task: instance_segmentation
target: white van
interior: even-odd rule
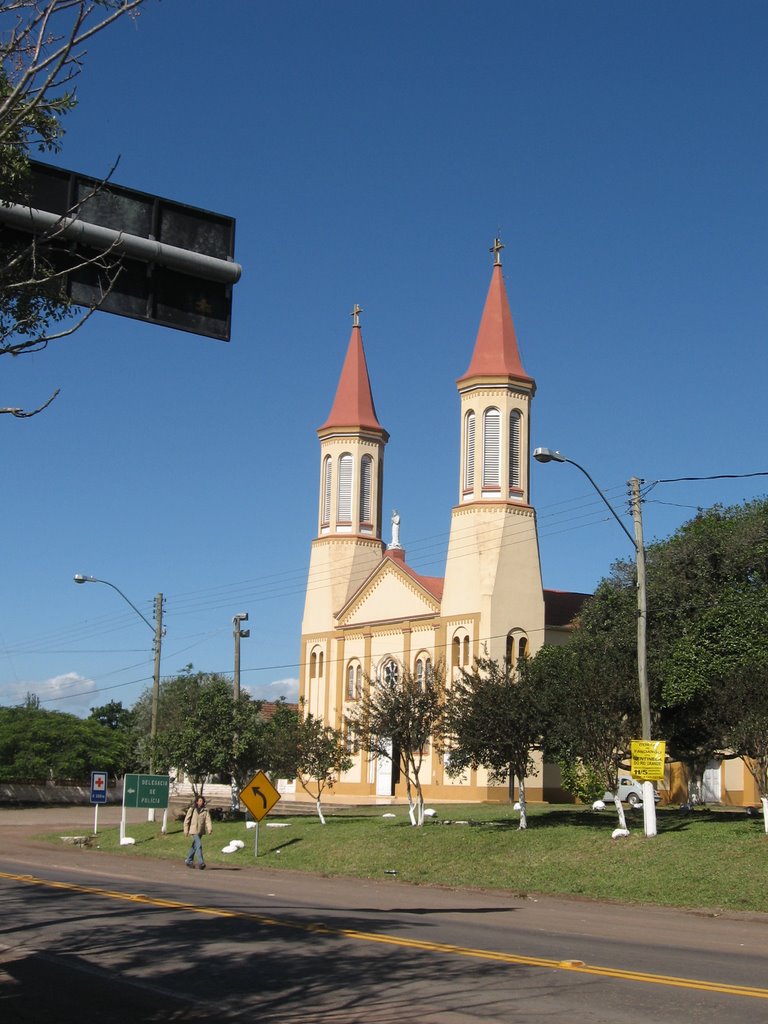
[[[627,802],[630,806],[634,807],[642,804],[643,800],[642,783],[637,781],[629,776],[620,776],[618,782],[618,794],[620,801]],[[610,792],[606,792],[603,797],[604,803],[612,803],[614,800],[614,795]],[[657,804],[660,799],[659,793],[654,790],[654,799]]]

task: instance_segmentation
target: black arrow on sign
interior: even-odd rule
[[[261,799],[263,803],[265,810],[268,805],[267,799],[259,787],[252,787],[252,791],[254,795],[258,795]]]

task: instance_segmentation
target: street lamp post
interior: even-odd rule
[[[153,648],[154,658],[150,732],[150,738],[153,742],[157,734],[161,648],[163,632],[163,593],[158,593],[155,598],[154,607],[155,622],[154,626],[117,586],[109,581],[82,574],[75,574],[73,578],[75,583],[79,584],[88,583],[100,583],[108,586],[115,590],[146,624],[154,634]],[[150,760],[150,774],[152,771],[152,764]]]
[[[647,612],[645,555],[642,522],[640,490],[640,480],[633,476],[630,481],[632,511],[634,527],[634,538],[605,495],[584,467],[558,451],[546,448],[536,448],[532,456],[541,463],[553,462],[568,463],[580,470],[597,492],[630,541],[635,551],[637,586],[637,663],[641,718],[642,740],[651,740],[650,700],[647,673]],[[650,781],[644,781],[643,785],[644,831],[647,838],[657,835],[654,788]]]

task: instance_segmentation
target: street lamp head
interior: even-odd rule
[[[246,612],[244,613],[240,613],[233,616],[233,622],[237,622],[248,621],[250,615]]]
[[[539,447],[534,450],[533,455],[534,459],[541,463],[547,463],[553,461],[560,462],[562,463],[568,461],[565,456],[564,456],[558,451],[547,448]]]
[[[98,582],[94,577],[81,574],[75,574],[73,578],[74,582],[78,584],[82,584],[86,582]]]

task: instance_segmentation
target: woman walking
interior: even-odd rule
[[[194,858],[198,857],[200,869],[205,869],[206,865],[204,859],[202,844],[202,835],[207,834],[212,834],[212,826],[209,812],[205,807],[205,798],[199,794],[192,806],[187,810],[184,821],[184,835],[190,837],[192,841],[185,860],[186,867],[194,868]]]

